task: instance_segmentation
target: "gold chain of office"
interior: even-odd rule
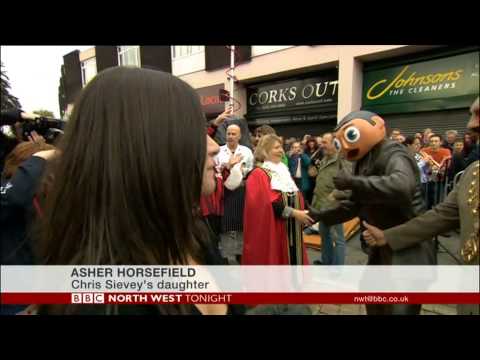
[[[478,161],[473,172],[473,178],[470,184],[468,192],[468,204],[471,210],[473,217],[474,229],[465,243],[461,251],[462,258],[466,263],[470,263],[479,256],[479,210],[480,212],[479,203],[479,194],[478,177],[480,165]]]

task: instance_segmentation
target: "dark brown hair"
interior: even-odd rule
[[[316,139],[312,137],[306,143],[306,151],[311,151],[310,148],[310,144],[312,143],[314,144],[313,148],[313,152],[317,150],[318,150],[319,146]]]
[[[202,178],[206,154],[206,134],[203,115],[198,95],[187,83],[164,72],[139,68],[117,67],[100,72],[83,90],[75,105],[59,147],[62,153],[54,171],[55,178],[52,190],[47,199],[42,233],[38,250],[43,265],[173,265],[188,264],[190,258],[203,264],[202,248],[206,239],[205,229],[195,214],[200,199]],[[71,313],[73,308],[68,306],[49,307],[49,313]]]

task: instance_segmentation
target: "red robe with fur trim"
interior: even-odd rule
[[[286,223],[285,219],[276,217],[273,210],[272,203],[281,198],[281,193],[271,189],[270,179],[264,170],[256,167],[248,177],[246,183],[245,205],[244,212],[244,246],[242,260],[242,265],[289,265],[288,250],[288,241]],[[308,261],[305,244],[303,244],[303,253],[304,265],[308,265]],[[300,193],[300,198],[301,208],[304,208],[303,198]]]

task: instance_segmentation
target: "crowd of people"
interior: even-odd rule
[[[435,133],[429,128],[425,129],[422,133],[418,132],[413,135],[403,135],[400,129],[394,128],[387,138],[406,146],[415,158],[421,172],[421,177],[425,192],[427,195],[427,183],[444,182],[447,177],[451,183],[455,176],[479,158],[478,135],[467,130],[461,138],[458,130],[449,130],[442,134]],[[311,203],[313,198],[318,172],[318,168],[329,143],[322,140],[325,134],[328,138],[333,134],[327,133],[317,136],[305,135],[301,138],[291,137],[282,142],[284,150],[288,160],[287,164],[296,183],[307,201]],[[439,201],[431,199],[429,208]],[[256,142],[257,136],[252,135],[252,143]],[[301,166],[298,166],[298,159],[301,159]],[[262,131],[263,126],[257,131]]]
[[[346,249],[342,223],[358,215],[362,221],[362,246],[369,257],[369,264],[433,264],[427,240],[411,246],[419,250],[410,262],[381,246],[380,232],[413,219],[424,212],[423,203],[430,209],[441,201],[441,193],[452,190],[454,177],[479,159],[478,130],[478,99],[472,111],[477,123],[461,140],[454,129],[441,136],[429,130],[408,137],[395,128],[387,138],[383,119],[376,114],[360,110],[346,116],[331,133],[284,139],[271,126],[263,125],[250,132],[242,120],[234,117],[230,108],[207,124],[196,91],[185,82],[169,74],[149,69],[119,67],[102,71],[85,87],[76,102],[63,136],[53,144],[48,144],[36,133],[29,134],[28,141],[22,141],[6,156],[2,171],[1,203],[2,259],[3,265],[292,265],[310,265],[303,237],[305,233],[319,232],[322,238],[322,260],[317,264],[344,265]],[[213,304],[140,306],[58,304],[35,307],[38,314],[127,314],[245,314],[244,306]],[[2,125],[31,121],[33,115],[18,110],[2,114]],[[418,306],[396,310],[372,306],[368,313],[419,313]],[[2,313],[17,313],[23,306],[2,306]]]

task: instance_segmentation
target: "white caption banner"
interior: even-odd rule
[[[466,293],[479,292],[479,266],[473,266],[190,266],[5,266],[1,266],[1,292],[8,293],[82,292],[167,292],[197,292],[201,293],[216,292],[270,292],[293,293],[304,292],[308,293],[337,292],[399,292]]]

